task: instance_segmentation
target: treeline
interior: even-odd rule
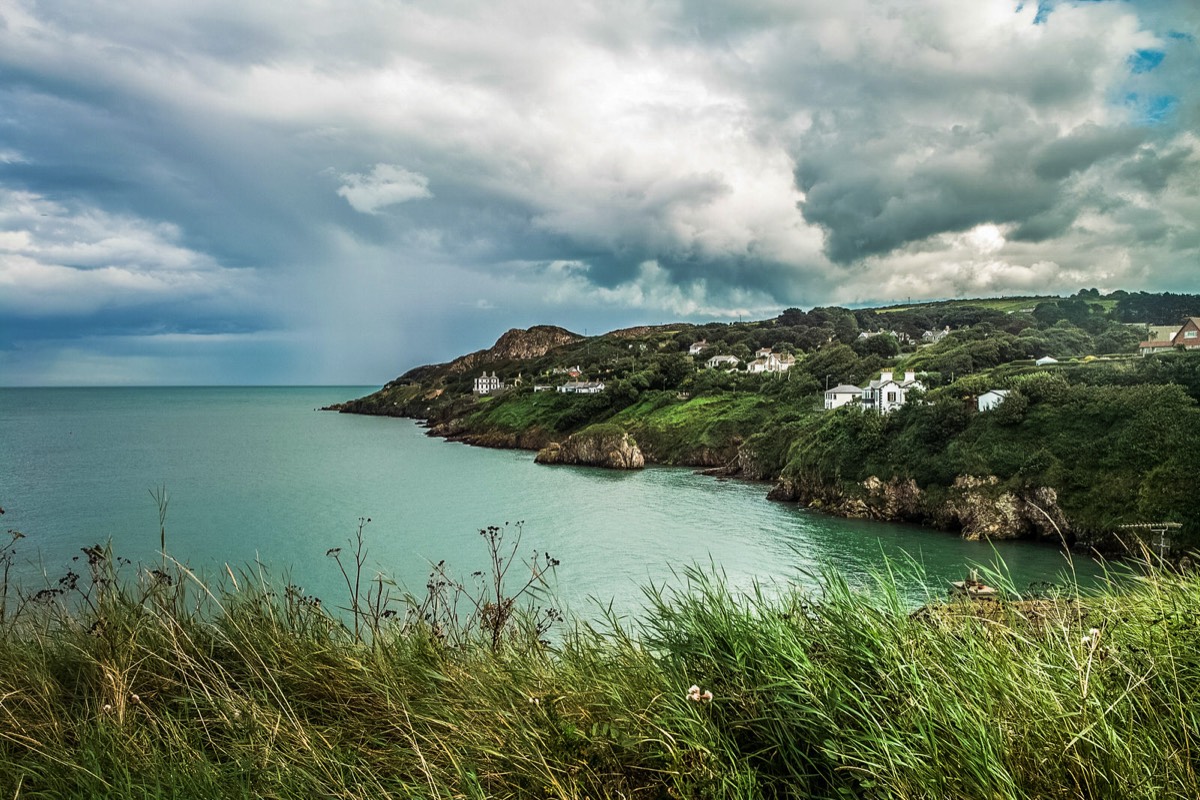
[[[1115,311],[1115,318],[1123,322],[1144,322],[1155,325],[1168,325],[1177,324],[1183,317],[1200,316],[1200,295],[1192,294],[1150,293],[1143,292],[1129,293],[1121,292],[1117,301]]]

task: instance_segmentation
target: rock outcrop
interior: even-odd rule
[[[1035,537],[1065,539],[1068,531],[1068,523],[1058,505],[1056,491],[1047,487],[1039,487],[1020,494],[1000,488],[998,479],[994,476],[958,476],[950,490],[950,495],[934,512],[933,522],[939,527],[951,529],[959,527],[964,538],[975,540],[987,538],[1002,539]]]
[[[511,329],[502,335],[492,347],[462,356],[449,363],[446,369],[450,373],[462,373],[489,362],[509,360],[526,360],[540,358],[553,348],[579,340],[584,338],[560,327],[543,325],[524,329]]]
[[[554,441],[539,451],[535,459],[536,463],[596,466],[614,469],[642,469],[645,465],[645,459],[633,438],[623,431],[597,430],[583,430],[571,436],[561,443]]]
[[[849,518],[869,518],[883,521],[925,523],[946,530],[958,530],[964,538],[972,540],[987,539],[1042,538],[1070,543],[1073,539],[1067,519],[1058,504],[1055,490],[1048,487],[1037,487],[1018,492],[1003,488],[995,476],[964,476],[958,477],[950,489],[940,492],[923,492],[911,478],[893,478],[887,482],[873,475],[860,483],[841,486],[799,476],[782,477],[767,497],[773,500],[801,503],[815,509]]]

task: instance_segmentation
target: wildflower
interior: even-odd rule
[[[1085,636],[1081,638],[1081,645],[1086,646],[1090,645],[1092,642],[1091,636]]]
[[[700,701],[707,703],[711,703],[713,699],[713,695],[711,691],[707,690],[700,695]]]
[[[140,696],[137,694],[132,694],[130,698],[130,705],[139,705],[141,702]]]
[[[1090,628],[1088,636],[1094,638],[1099,638],[1101,633],[1100,629],[1096,628]]]
[[[540,699],[536,697],[531,696],[529,699],[530,704],[537,706],[541,705],[540,704]]]
[[[686,696],[689,701],[700,703],[711,703],[714,697],[711,691],[706,690],[702,692],[698,685],[694,685],[689,688]]]
[[[102,708],[103,713],[107,714],[112,713],[113,707],[111,704],[105,703]]]

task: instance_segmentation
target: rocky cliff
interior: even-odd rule
[[[524,329],[511,329],[502,335],[492,347],[459,357],[446,366],[449,373],[460,373],[468,371],[490,362],[508,360],[526,360],[539,358],[555,347],[579,340],[583,337],[559,327],[542,325]]]
[[[560,464],[594,466],[616,469],[642,469],[645,465],[645,459],[633,438],[623,431],[609,430],[605,425],[603,430],[590,429],[574,434],[562,442],[552,442],[538,452],[535,461],[542,464]]]
[[[949,489],[935,493],[922,491],[911,479],[894,478],[888,481],[872,476],[857,484],[841,486],[827,482],[792,476],[780,480],[768,495],[770,499],[803,503],[809,507],[849,518],[867,518],[885,521],[929,524],[945,530],[958,531],[968,540],[986,539],[1039,538],[1071,543],[1073,536],[1067,519],[1058,504],[1056,491],[1048,487],[1036,487],[1018,492],[1003,488],[996,476],[959,476]]]

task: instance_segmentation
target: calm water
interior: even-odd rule
[[[370,392],[372,387],[238,388],[0,389],[0,503],[7,511],[2,527],[22,530],[22,571],[56,574],[82,546],[111,539],[117,553],[138,560],[153,560],[159,548],[157,509],[149,490],[165,485],[168,493],[167,548],[174,557],[210,574],[260,561],[326,599],[342,603],[335,566],[325,555],[327,548],[346,544],[360,516],[372,518],[367,530],[370,572],[383,571],[413,588],[422,588],[429,562],[444,559],[464,574],[484,566],[485,551],[477,531],[487,525],[524,520],[523,551],[547,550],[559,560],[559,594],[572,609],[586,613],[592,597],[625,612],[640,607],[640,587],[650,582],[680,584],[677,571],[688,563],[715,564],[740,588],[754,581],[813,583],[808,575],[821,564],[832,565],[861,582],[888,557],[915,559],[938,588],[1000,553],[1019,588],[1035,581],[1057,581],[1068,563],[1054,548],[1021,543],[975,544],[931,529],[839,519],[764,499],[768,486],[700,477],[687,469],[653,468],[633,473],[534,465],[532,453],[481,449],[430,439],[413,421],[318,412],[317,407]],[[1095,566],[1075,560],[1077,571],[1095,575]]]

